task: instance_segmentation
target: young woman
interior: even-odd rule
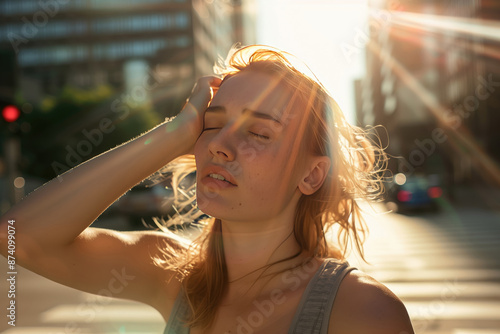
[[[362,237],[364,231],[357,200],[375,194],[379,188],[376,158],[381,152],[366,139],[363,131],[348,124],[334,101],[312,75],[303,73],[290,55],[268,47],[250,46],[234,51],[217,77],[204,77],[198,81],[188,102],[177,117],[118,147],[85,162],[39,188],[5,214],[1,222],[1,252],[6,255],[7,220],[15,220],[18,263],[37,273],[62,284],[93,293],[107,287],[115,270],[129,278],[124,289],[114,296],[143,302],[156,308],[168,323],[164,333],[320,333],[325,334],[376,333],[414,333],[403,303],[383,285],[364,273],[349,266],[345,259],[349,242],[354,243],[362,255]],[[173,171],[173,182],[181,202],[188,206],[190,189],[182,189],[182,178],[196,169],[196,199],[199,210],[208,216],[201,238],[191,245],[167,231],[120,232],[88,227],[104,210],[129,189],[166,165],[167,170]],[[339,242],[335,246],[325,233],[331,227],[337,228]],[[188,216],[195,217],[197,213],[192,210]]]

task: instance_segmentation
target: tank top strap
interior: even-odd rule
[[[173,308],[171,312],[164,331],[163,334],[189,334],[190,328],[184,325],[183,319],[187,319],[190,312],[189,306],[186,299],[185,294],[182,286],[175,300]]]
[[[301,334],[305,333],[312,334],[327,334],[330,315],[337,292],[341,282],[345,275],[356,268],[350,266],[347,261],[341,261],[334,259],[326,259],[315,275],[308,284],[304,292],[296,313],[289,330],[288,334]]]
[[[288,334],[327,334],[329,318],[338,289],[342,280],[348,272],[356,268],[350,267],[348,262],[341,262],[335,259],[326,259],[308,284],[304,292],[290,327]],[[183,320],[188,317],[190,310],[182,287],[178,294],[171,313],[168,320],[163,334],[189,334],[190,330],[189,327],[185,326]]]

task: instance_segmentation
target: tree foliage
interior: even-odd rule
[[[149,103],[134,103],[126,98],[125,94],[116,92],[108,86],[101,86],[85,90],[67,86],[56,96],[46,97],[39,105],[29,106],[31,112],[23,114],[23,123],[28,124],[20,134],[23,158],[21,168],[23,172],[29,174],[47,179],[51,179],[69,169],[150,129],[162,121],[162,117],[157,113]],[[18,103],[21,106],[27,106],[20,96]]]

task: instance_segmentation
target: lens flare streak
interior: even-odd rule
[[[370,50],[380,58],[382,62],[387,64],[401,81],[418,96],[438,121],[452,137],[457,139],[458,143],[455,147],[458,153],[474,154],[472,161],[486,174],[485,177],[490,177],[493,182],[500,185],[500,169],[496,164],[483,150],[470,135],[460,128],[460,131],[450,126],[444,117],[448,113],[448,109],[439,103],[433,93],[429,91],[407,70],[395,59],[391,55],[390,53],[384,50],[376,43],[372,41],[366,45]]]

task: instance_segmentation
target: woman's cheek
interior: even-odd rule
[[[257,150],[254,146],[249,144],[248,142],[244,141],[239,144],[239,149],[238,151],[240,155],[245,161],[250,162],[254,161],[256,159],[258,151]]]

